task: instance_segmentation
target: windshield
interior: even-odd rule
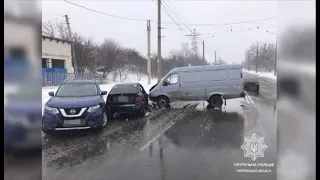
[[[89,84],[84,84],[78,83],[80,84],[65,84],[61,85],[61,86],[58,90],[56,94],[56,96],[61,97],[76,97],[89,96],[93,96],[98,95],[98,91],[96,85],[91,83]]]

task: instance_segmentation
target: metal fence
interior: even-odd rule
[[[77,79],[95,79],[101,84],[107,83],[106,82],[106,80],[104,78],[96,76],[95,74],[91,73],[74,73],[56,72],[43,72],[42,75],[42,86],[58,86],[63,82],[66,80]]]

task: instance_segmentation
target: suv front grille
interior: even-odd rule
[[[82,108],[65,108],[64,110],[67,115],[78,115],[80,112]],[[74,111],[73,112],[73,113],[70,112]]]
[[[81,117],[83,115],[87,108],[83,107],[85,108],[71,108],[59,109],[62,116],[65,117]]]

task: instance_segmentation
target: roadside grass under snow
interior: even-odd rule
[[[137,76],[133,74],[128,74],[127,78],[122,82],[120,80],[118,76],[115,80],[115,82],[113,82],[113,74],[109,74],[111,75],[107,76],[107,82],[111,82],[110,83],[104,84],[100,84],[100,87],[102,91],[107,91],[109,92],[113,86],[120,83],[135,82],[139,82],[144,88],[146,92],[149,92],[149,90],[153,85],[157,83],[157,79],[153,79],[151,80],[151,84],[148,85],[148,79],[146,75],[142,75],[141,79],[139,81]],[[50,98],[50,97],[48,94],[49,92],[54,91],[54,92],[57,90],[58,86],[52,86],[48,87],[43,87],[42,90],[42,107],[43,109],[46,103]],[[103,97],[106,99],[107,95]]]
[[[253,70],[247,70],[243,69],[243,73],[244,72],[251,74],[256,75],[259,77],[261,77],[271,79],[276,80],[277,76],[274,76],[274,72],[257,72]]]

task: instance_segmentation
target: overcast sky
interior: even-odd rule
[[[199,54],[202,54],[202,39],[211,36],[215,37],[205,39],[205,53],[206,59],[210,62],[214,62],[214,49],[217,53],[217,57],[220,57],[230,63],[235,62],[240,63],[244,60],[245,50],[253,43],[258,41],[262,43],[267,42],[275,42],[276,38],[275,34],[267,33],[266,30],[276,33],[276,29],[277,1],[263,1],[257,0],[239,1],[218,1],[214,0],[210,1],[177,1],[167,0],[162,3],[165,8],[169,10],[171,16],[177,23],[184,24],[167,6],[169,6],[186,24],[204,24],[208,26],[181,26],[183,30],[179,30],[179,28],[166,13],[162,10],[162,22],[171,23],[173,24],[162,24],[162,35],[165,36],[162,40],[162,57],[168,56],[172,50],[176,50],[181,48],[181,44],[186,42],[191,43],[190,37],[184,35],[190,34],[190,30],[195,29],[200,35],[198,48]],[[42,15],[43,21],[52,20],[64,20],[63,15],[67,14],[70,18],[71,28],[85,36],[92,37],[98,42],[102,42],[104,38],[112,38],[120,43],[125,47],[134,48],[141,52],[143,56],[147,54],[147,34],[145,21],[135,21],[125,20],[108,16],[87,10],[60,0],[44,0],[42,3]],[[80,0],[76,1],[70,1],[85,7],[113,15],[136,19],[149,19],[154,21],[151,25],[151,52],[157,52],[157,4],[152,0],[129,1],[113,0],[93,0],[89,1]],[[254,20],[261,20],[255,22],[245,23],[238,23]],[[232,25],[222,25],[221,24],[237,23]],[[275,19],[263,20],[268,18],[273,18]],[[233,31],[231,33],[231,26]],[[255,30],[248,30],[249,28]]]

